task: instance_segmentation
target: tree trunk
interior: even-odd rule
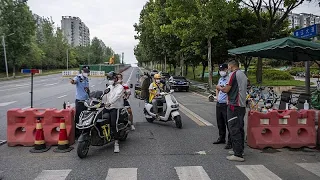
[[[165,58],[164,67],[165,72],[167,72],[167,59],[165,54]],[[170,68],[171,70],[171,65]]]
[[[195,70],[196,66],[193,65],[192,68],[193,66],[193,71],[194,81],[196,79]]]
[[[16,69],[15,65],[13,65],[13,78],[15,78],[15,75]]]
[[[180,75],[183,76],[184,76],[185,72],[184,74],[184,62],[183,55],[181,55],[180,58]]]
[[[262,58],[259,57],[258,59],[256,73],[256,80],[257,84],[261,84],[262,82]]]
[[[212,89],[212,69],[211,54],[211,49],[212,51],[211,43],[211,39],[213,38],[209,37],[207,42],[208,44],[208,69],[209,73],[208,84],[210,89]]]
[[[204,76],[205,70],[207,66],[205,61],[202,62],[203,67],[202,71],[202,75],[201,79],[204,80]]]
[[[186,74],[185,72],[186,77],[188,74],[188,62],[185,66],[186,70],[185,69]]]
[[[171,73],[172,72],[171,65],[172,64],[169,64],[170,72]]]

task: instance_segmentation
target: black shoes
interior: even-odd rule
[[[218,140],[212,143],[215,144],[225,144],[226,141],[224,139],[218,138]]]

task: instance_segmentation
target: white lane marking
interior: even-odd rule
[[[71,169],[68,169],[64,170],[44,170],[34,179],[37,180],[65,180],[68,175],[71,171]]]
[[[30,84],[18,84],[14,86],[18,87],[25,86],[30,86]]]
[[[194,121],[199,125],[201,125],[196,121],[197,120],[204,124],[205,125],[207,126],[211,126],[215,127],[215,126],[206,120],[205,120],[201,117],[184,106],[180,103],[179,102],[179,106],[182,108],[180,110],[186,115]],[[197,119],[195,120],[194,118],[195,118]]]
[[[96,86],[94,85],[90,86],[92,87]]]
[[[320,164],[319,162],[317,163],[296,163],[297,165],[309,171],[310,172],[311,172],[319,177],[320,177]]]
[[[137,168],[110,168],[108,171],[108,176],[107,174],[106,180],[137,180]]]
[[[6,106],[14,103],[18,101],[12,101],[10,102],[0,103],[0,107]]]
[[[236,166],[241,172],[247,176],[249,180],[281,180],[281,178],[279,177],[264,166],[262,165],[236,165]]]
[[[30,108],[32,106],[30,106],[22,108],[22,110],[25,110]]]
[[[129,77],[126,84],[128,84],[131,80],[132,75],[134,70],[136,69],[134,68],[133,68]]]
[[[52,84],[47,84],[43,86],[50,86],[58,84],[59,83],[54,83]]]
[[[174,167],[178,176],[180,180],[211,180],[207,173],[205,171],[202,166],[185,166],[181,167]]]
[[[63,95],[59,97],[56,97],[59,99],[67,96],[68,95]]]

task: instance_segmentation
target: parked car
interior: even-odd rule
[[[173,89],[179,91],[184,90],[188,92],[189,90],[190,83],[189,82],[185,77],[177,76],[171,76],[169,79],[169,85],[170,89]]]

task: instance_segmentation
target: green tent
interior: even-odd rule
[[[266,58],[283,60],[296,61],[309,61],[320,60],[320,43],[317,43],[292,37],[280,38],[282,39],[273,40],[261,43],[250,45],[229,50],[227,51],[231,55],[242,55],[246,56]]]

